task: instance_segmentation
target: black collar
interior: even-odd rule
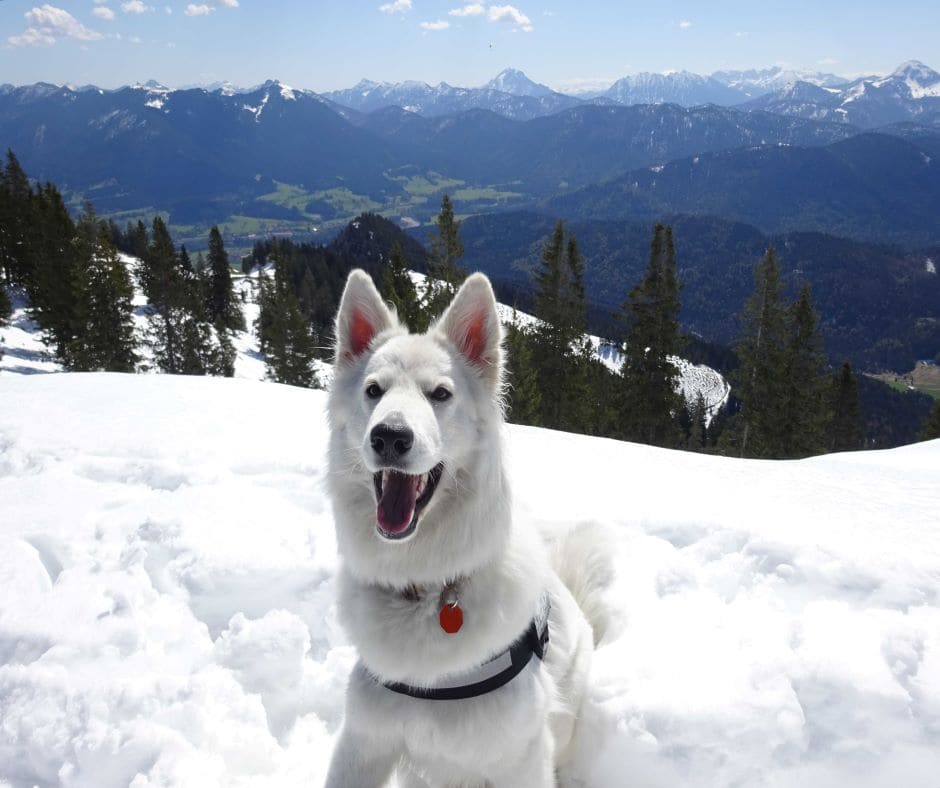
[[[429,700],[459,700],[477,697],[493,691],[507,684],[527,666],[533,655],[543,660],[549,637],[548,619],[550,610],[548,594],[544,593],[539,601],[539,609],[524,632],[507,648],[483,664],[467,673],[455,676],[451,682],[446,680],[432,687],[419,687],[397,682],[382,683],[384,687],[394,692],[415,698]]]

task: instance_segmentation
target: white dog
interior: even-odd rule
[[[360,655],[347,689],[345,722],[330,766],[328,788],[380,788],[397,771],[400,786],[542,788],[556,785],[556,769],[572,739],[593,648],[591,628],[569,589],[552,569],[540,534],[513,521],[502,447],[503,351],[494,295],[485,275],[470,275],[443,316],[424,335],[411,335],[399,324],[364,271],[350,273],[336,321],[335,375],[330,395],[329,482],[342,565],[339,580],[339,617]],[[570,564],[569,583],[586,609],[598,609],[590,559]]]

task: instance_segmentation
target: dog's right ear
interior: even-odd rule
[[[355,269],[349,274],[336,318],[335,333],[336,337],[335,354],[335,361],[339,364],[352,362],[367,350],[374,337],[383,331],[397,326],[397,319],[384,303],[371,278],[362,269]]]

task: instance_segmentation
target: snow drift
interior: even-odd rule
[[[252,381],[96,374],[0,377],[0,786],[296,786],[321,784],[341,716],[345,677],[356,656],[335,623],[333,588],[336,560],[330,511],[324,494],[325,394]],[[936,786],[940,766],[940,443],[791,462],[746,461],[701,456],[521,427],[507,429],[517,514],[555,528],[591,521],[609,527],[618,575],[610,596],[612,624],[597,653],[570,786]]]

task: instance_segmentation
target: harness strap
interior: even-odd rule
[[[418,687],[398,682],[382,683],[385,688],[397,693],[424,700],[459,700],[477,697],[493,691],[507,684],[526,668],[534,655],[543,661],[549,638],[548,618],[550,610],[550,604],[547,593],[542,595],[539,604],[539,609],[524,632],[506,649],[468,674],[462,674],[454,678],[453,683],[445,681],[433,687]]]

